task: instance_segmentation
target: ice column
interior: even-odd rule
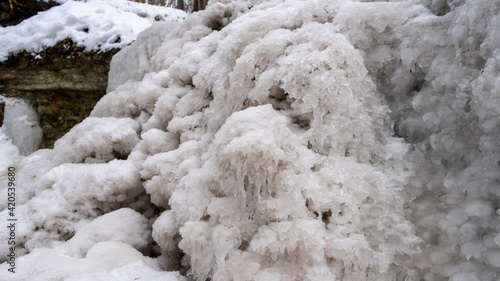
[[[40,126],[38,117],[35,111],[32,107],[29,101],[22,99],[0,97],[0,102],[5,102],[5,108],[3,126],[6,134],[12,139],[12,143],[18,147],[21,155],[28,155],[37,150],[42,140],[42,130]]]

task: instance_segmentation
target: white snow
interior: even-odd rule
[[[175,28],[166,23],[156,24],[113,58],[108,94],[96,106],[90,116],[55,144],[54,150],[39,150],[19,163],[18,216],[23,223],[18,230],[19,280],[31,275],[46,279],[91,280],[119,280],[128,274],[142,278],[168,278],[183,280],[178,271],[195,280],[418,280],[497,280],[500,276],[500,138],[500,53],[498,47],[500,2],[483,0],[471,1],[376,2],[275,0],[222,1],[212,1],[205,11],[193,14]],[[0,265],[0,278],[9,278],[8,263]],[[6,257],[7,250],[0,247],[0,257]],[[2,238],[8,230],[0,227]]]
[[[155,6],[124,0],[87,0],[83,1],[73,0],[59,1],[61,5],[39,13],[15,26],[0,27],[0,61],[6,60],[10,55],[14,55],[24,50],[33,53],[39,52],[45,47],[49,47],[67,38],[71,38],[79,46],[84,47],[88,50],[104,51],[113,48],[122,48],[134,41],[138,34],[156,21],[182,21],[186,16],[185,12],[167,7]]]

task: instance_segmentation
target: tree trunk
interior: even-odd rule
[[[205,9],[207,2],[207,0],[194,0],[193,7],[193,12],[199,11]]]
[[[177,0],[177,4],[176,8],[182,10],[184,10],[184,0]]]

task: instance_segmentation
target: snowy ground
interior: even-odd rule
[[[500,2],[484,0],[469,1],[377,2],[274,0],[212,1],[207,10],[192,15],[181,23],[157,23],[139,35],[136,41],[112,58],[108,94],[99,101],[90,116],[60,139],[51,150],[39,150],[20,162],[17,177],[18,190],[16,212],[19,222],[16,234],[17,274],[7,272],[13,265],[6,262],[0,265],[0,278],[18,280],[123,280],[146,279],[185,280],[181,272],[194,280],[361,280],[492,281],[500,279],[500,29]],[[9,248],[0,246],[0,258],[8,256]],[[1,237],[9,237],[8,228],[0,228]],[[9,211],[4,209],[1,216],[5,222]],[[7,180],[4,176],[0,181],[6,191]]]
[[[73,0],[57,0],[61,5],[40,13],[26,20],[15,26],[0,27],[0,61],[6,60],[10,54],[16,54],[21,51],[37,52],[69,37],[80,46],[84,46],[89,50],[105,50],[113,48],[122,48],[128,45],[137,37],[138,33],[150,26],[154,21],[181,21],[186,17],[186,13],[180,10],[158,6],[154,6],[123,0],[87,0],[83,1]]]

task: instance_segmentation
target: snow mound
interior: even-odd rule
[[[36,255],[62,253],[72,258],[67,264],[81,263],[89,278],[118,278],[127,263],[147,276],[158,274],[157,269],[181,272],[194,280],[410,280],[497,280],[499,275],[500,227],[498,162],[500,158],[499,120],[500,56],[498,45],[499,4],[495,1],[451,2],[442,1],[365,3],[345,1],[249,1],[212,1],[206,10],[192,15],[174,29],[170,24],[157,24],[113,58],[108,94],[96,105],[90,117],[59,141],[53,150],[39,150],[18,165],[21,187],[19,214],[25,220],[18,244],[26,267],[36,273],[44,267],[34,262]],[[123,207],[136,219],[111,225],[98,234],[92,232]],[[76,268],[56,274],[63,276],[84,274]],[[88,263],[99,258],[106,260],[104,269]],[[124,236],[111,234],[120,227],[126,228]]]
[[[146,219],[138,213],[128,208],[124,208],[104,215],[85,225],[70,239],[65,243],[50,249],[44,247],[38,248],[28,255],[19,258],[18,263],[23,265],[9,280],[94,280],[136,280],[141,277],[150,280],[182,281],[186,280],[177,273],[162,272],[156,262],[152,259],[144,256],[138,250],[143,249],[147,244],[150,230]],[[7,263],[0,266],[1,270],[7,273]],[[37,267],[29,267],[30,264],[37,264]]]
[[[138,34],[156,21],[181,21],[186,17],[186,13],[180,10],[158,6],[154,6],[123,0],[91,0],[81,1],[70,0],[66,1],[59,1],[61,5],[39,13],[15,26],[0,27],[0,62],[8,59],[10,55],[14,55],[24,50],[28,52],[38,52],[47,47],[53,46],[58,42],[70,38],[79,46],[85,47],[88,51],[95,50],[103,51],[115,48],[122,48],[134,41]]]

